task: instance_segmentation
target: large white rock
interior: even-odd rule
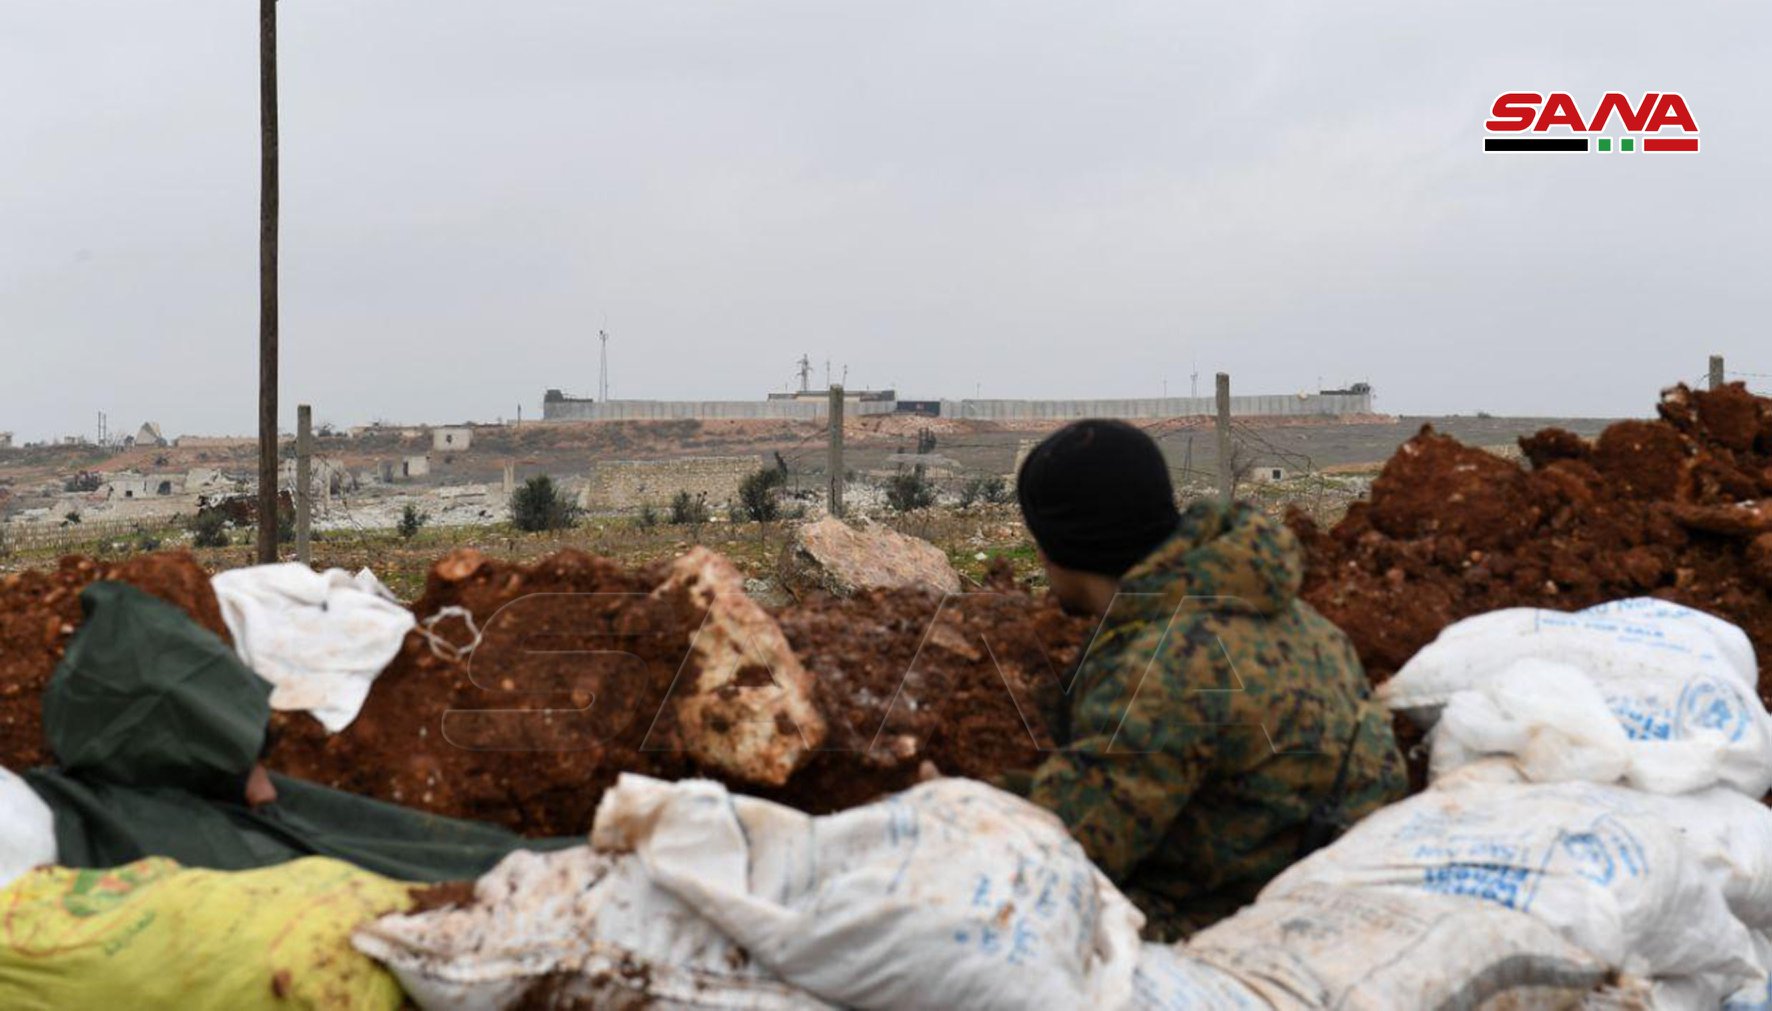
[[[843,596],[862,590],[880,588],[923,587],[941,593],[955,593],[961,591],[960,577],[942,550],[931,543],[865,520],[855,527],[833,517],[826,517],[798,528],[791,550],[791,582],[818,587]]]
[[[685,592],[693,604],[706,614],[690,641],[690,658],[682,670],[694,680],[672,685],[671,698],[686,749],[699,764],[746,782],[780,787],[825,739],[826,724],[812,700],[813,678],[796,657],[775,619],[744,592],[744,578],[727,558],[699,545],[676,560],[655,595]]]

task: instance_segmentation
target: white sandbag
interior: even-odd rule
[[[1142,949],[1133,980],[1133,997],[1127,1011],[1272,1011],[1274,1005],[1228,972],[1194,958],[1177,946],[1146,942]]]
[[[1317,885],[1343,888],[1386,887],[1480,899],[1530,915],[1622,972],[1653,979],[1689,975],[1727,994],[1762,978],[1747,929],[1728,907],[1720,882],[1673,824],[1632,802],[1643,795],[1622,787],[1582,783],[1512,785],[1483,782],[1463,789],[1434,789],[1374,812],[1335,843],[1277,876],[1261,894],[1257,905]]]
[[[504,1011],[539,993],[592,1006],[626,1006],[624,999],[660,1008],[795,1011],[838,1004],[861,1008],[1123,1007],[1132,997],[1142,915],[1098,872],[1052,814],[983,784],[955,778],[926,784],[877,803],[819,819],[703,781],[669,783],[625,774],[599,805],[593,845],[549,854],[514,853],[477,882],[472,906],[384,917],[358,931],[354,944],[392,969],[414,1000],[428,1011]]]
[[[1621,790],[1605,795],[1615,810],[1654,819],[1678,831],[1692,856],[1716,877],[1731,912],[1746,925],[1757,930],[1772,929],[1772,808],[1729,788],[1719,787],[1688,794],[1667,795]],[[1527,782],[1514,761],[1489,759],[1466,766],[1433,782],[1436,792],[1479,788],[1484,784],[1521,784]]]
[[[633,854],[605,854],[585,846],[549,853],[515,852],[477,881],[472,905],[384,917],[359,929],[352,942],[359,950],[388,966],[412,1000],[426,1011],[501,1011],[524,1004],[539,1006],[542,993],[566,1006],[755,1011],[808,1011],[830,1006],[775,979],[704,918],[652,883]]]
[[[1276,1008],[1288,1011],[1328,1008],[1385,1010],[1405,1008],[1566,1007],[1609,976],[1609,965],[1530,916],[1466,898],[1382,888],[1344,888],[1310,884],[1276,898],[1267,897],[1192,937],[1183,953],[1231,974]]]
[[[311,712],[329,732],[339,732],[356,718],[376,677],[397,654],[408,631],[414,627],[414,617],[367,568],[354,575],[337,568],[319,574],[301,563],[281,563],[224,571],[211,579],[222,613],[240,659],[274,686],[269,702],[277,710]]]
[[[670,783],[624,774],[598,807],[591,842],[601,850],[637,852],[651,879],[707,918],[774,975],[835,1004],[863,1008],[932,1008],[1121,1007],[1130,999],[1143,917],[1093,865],[1055,816],[1021,799],[970,779],[937,779],[867,806],[815,818],[782,806],[737,795],[705,780]]]
[[[1725,999],[1722,1004],[1722,1011],[1772,1011],[1772,976],[1768,981],[1748,986],[1737,991]],[[1772,938],[1763,931],[1756,931],[1753,936],[1755,951],[1763,967],[1772,970]]]
[[[37,866],[57,864],[58,853],[52,811],[23,779],[7,769],[0,767],[0,889]]]
[[[1674,674],[1688,679],[1706,677],[1731,682],[1750,692],[1757,691],[1758,670],[1751,644],[1742,629],[1703,612],[1649,597],[1610,602],[1575,613],[1529,608],[1504,609],[1475,616],[1450,625],[1379,689],[1379,696],[1391,710],[1403,712],[1424,729],[1431,726],[1454,691],[1475,687],[1519,659],[1538,659],[1573,665],[1605,684],[1609,679]]]
[[[1757,798],[1772,787],[1772,718],[1757,695],[1730,681],[1703,675],[1640,673],[1593,676],[1569,664],[1526,658],[1500,669],[1470,688],[1453,693],[1431,735],[1431,772],[1437,777],[1486,755],[1513,756],[1528,779],[1538,782],[1568,781],[1621,782],[1652,793],[1685,793],[1722,783]]]

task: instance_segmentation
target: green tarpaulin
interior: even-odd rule
[[[254,809],[244,803],[245,782],[262,749],[268,724],[270,686],[240,662],[231,648],[175,606],[122,583],[98,582],[81,593],[85,620],[44,694],[44,728],[58,766],[27,772],[27,780],[53,810],[60,863],[73,867],[111,867],[151,855],[171,857],[188,866],[232,870],[265,866],[309,855],[331,856],[403,881],[438,881],[477,877],[514,849],[557,849],[584,843],[583,837],[530,840],[487,824],[439,817],[273,774],[277,802]]]

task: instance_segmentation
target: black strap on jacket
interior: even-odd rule
[[[1296,858],[1301,859],[1328,845],[1349,825],[1343,806],[1351,760],[1363,731],[1363,719],[1356,718],[1355,728],[1348,741],[1335,778],[1327,795],[1310,811],[1301,833]]]

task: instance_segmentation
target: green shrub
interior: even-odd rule
[[[510,508],[513,523],[518,529],[529,532],[565,529],[574,525],[578,518],[578,510],[563,489],[558,488],[549,476],[541,475],[530,479],[512,494]]]
[[[226,518],[219,510],[200,511],[192,525],[193,535],[193,545],[200,547],[222,547],[229,543]]]
[[[887,479],[885,486],[885,493],[888,505],[894,510],[902,513],[927,508],[936,503],[936,487],[927,477],[923,467],[918,466],[907,470],[901,470]]]
[[[778,468],[765,467],[745,477],[739,486],[739,510],[742,517],[755,522],[766,522],[778,519],[782,515],[777,492],[786,484],[786,474]]]
[[[650,503],[646,503],[641,506],[636,518],[637,525],[644,530],[650,530],[658,526],[660,522],[660,516],[658,510]]]
[[[411,540],[428,521],[429,516],[418,509],[414,503],[406,503],[396,529],[400,537],[406,540]]]
[[[1001,504],[1009,500],[1008,482],[1001,476],[978,476],[968,480],[961,490],[959,502],[962,507],[970,506],[980,502],[992,504]]]
[[[707,504],[705,493],[692,495],[686,490],[678,492],[671,501],[669,512],[669,522],[674,525],[685,525],[698,526],[707,522],[712,514]]]

